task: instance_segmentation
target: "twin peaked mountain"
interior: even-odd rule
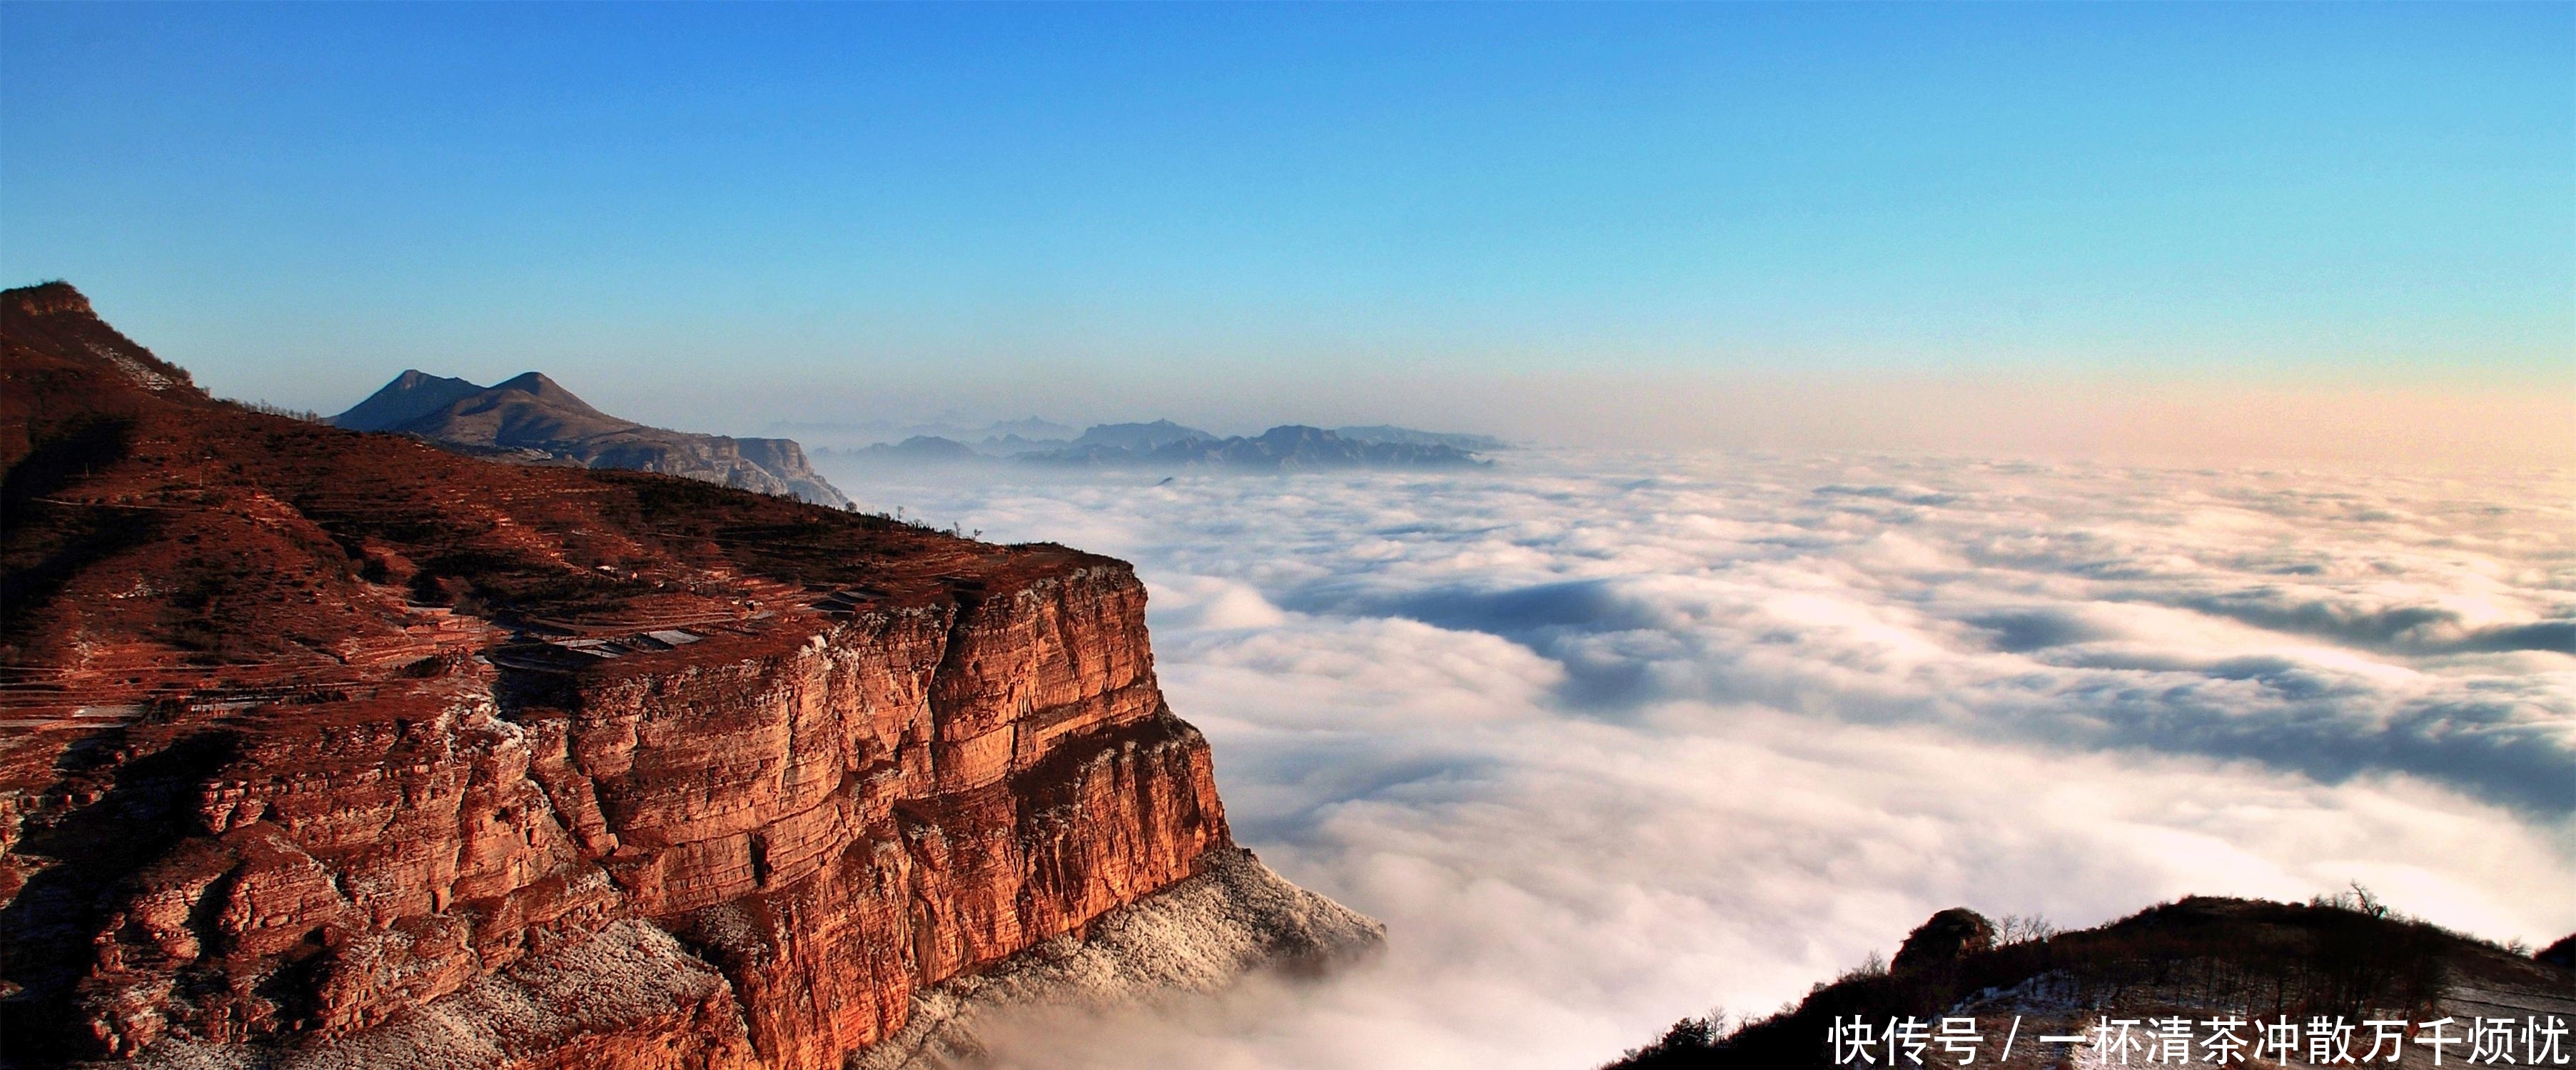
[[[810,468],[801,447],[793,440],[696,434],[651,427],[602,413],[544,375],[531,371],[488,388],[464,380],[406,370],[380,390],[328,422],[349,430],[407,433],[461,452],[501,459],[663,473],[835,507],[847,506],[849,500]]]

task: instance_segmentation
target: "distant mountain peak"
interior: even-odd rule
[[[1217,440],[1220,436],[1199,429],[1177,424],[1164,418],[1148,423],[1096,424],[1085,430],[1072,444],[1076,447],[1100,447],[1147,451],[1174,443],[1193,440]]]
[[[542,373],[531,370],[495,385],[492,389],[516,391],[544,397],[556,396],[578,401],[569,391]]]
[[[602,412],[541,372],[527,371],[495,385],[485,393],[489,402],[508,402],[511,395],[523,395],[540,403],[544,411],[559,421],[570,421],[577,424],[615,424],[637,427],[644,426]],[[597,433],[604,428],[584,428],[591,433]]]
[[[485,388],[464,379],[437,376],[414,369],[407,369],[369,397],[327,421],[335,426],[362,431],[389,431],[442,410],[460,400],[483,392]]]

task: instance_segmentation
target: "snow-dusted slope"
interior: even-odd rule
[[[980,974],[961,978],[917,994],[907,1028],[852,1061],[849,1070],[942,1070],[979,1054],[978,1025],[987,1016],[1010,1008],[1049,1005],[1106,1007],[1143,1002],[1171,994],[1212,992],[1264,966],[1313,967],[1374,948],[1385,937],[1382,924],[1285,880],[1245,849],[1210,850],[1205,872],[1112,913],[1095,923],[1087,939],[1059,936]]]

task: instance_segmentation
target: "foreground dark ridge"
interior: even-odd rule
[[[220,403],[99,319],[68,285],[0,291],[0,505],[0,1038],[14,1066],[103,1058],[293,1066],[833,1068],[906,1026],[918,995],[1065,936],[1223,862],[1238,874],[1204,739],[1164,705],[1143,626],[1144,590],[1127,564],[1050,545],[994,546],[856,514],[654,474],[485,463],[395,436],[359,434]],[[1340,918],[1331,933],[1254,925],[1234,943],[1240,961],[1369,935],[1366,921]],[[1286,902],[1273,878],[1219,884]]]
[[[1830,1031],[1836,1022],[1884,1023],[1912,1018],[1935,1024],[1945,1017],[1973,1019],[1984,1034],[1974,1065],[2041,1068],[2121,1064],[2116,1051],[2092,1050],[2102,1021],[2187,1017],[2195,1024],[2218,1018],[2306,1023],[2319,1016],[2357,1024],[2375,1018],[2419,1023],[2440,1019],[2559,1017],[2576,1030],[2576,967],[2566,941],[2528,957],[2421,922],[2393,916],[2366,898],[2302,905],[2195,896],[2093,929],[2059,934],[2000,934],[1986,919],[1962,908],[1940,912],[1913,933],[1889,965],[1856,970],[1768,1017],[1738,1024],[1715,1018],[1684,1019],[1657,1041],[1608,1065],[1615,1070],[1837,1067]],[[2408,1041],[2402,1066],[2434,1066],[2432,1048]],[[1927,1067],[1958,1064],[1935,1040],[1922,1057]],[[2206,1030],[2196,1032],[2187,1062],[2198,1065],[2210,1052]],[[2019,1020],[2013,1057],[2000,1059],[2008,1025]],[[2369,1048],[2373,1030],[2361,1027],[2354,1056]],[[2461,1064],[2469,1049],[2453,1047],[2442,1065]],[[2047,1043],[2047,1035],[2086,1037],[2086,1044]],[[2576,1036],[2556,1049],[2576,1059]],[[2279,1066],[2276,1059],[2256,1058],[2245,1066]],[[1871,1065],[1888,1066],[1883,1043]],[[2129,1064],[2150,1065],[2141,1050]]]

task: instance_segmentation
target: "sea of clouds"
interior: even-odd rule
[[[1042,1015],[996,1045],[1003,1065],[1037,1067],[1584,1068],[1715,1006],[1758,1015],[1896,943],[1933,910],[1956,905],[2086,927],[2192,892],[2303,899],[2359,881],[2399,909],[2488,938],[2547,942],[2576,928],[2576,627],[2576,474],[2558,471],[2406,475],[1851,456],[1517,451],[1479,472],[1079,478],[829,471],[860,502],[1008,541],[1054,541],[1133,560],[1149,585],[1158,666],[1174,708],[1208,732],[1235,835],[1288,877],[1387,922],[1386,952],[1323,983],[1264,980],[1223,997],[1109,1018]]]

